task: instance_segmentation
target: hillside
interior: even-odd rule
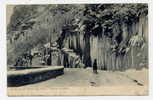
[[[8,64],[14,63],[17,57],[30,50],[37,47],[40,48],[45,44],[49,42],[53,43],[56,42],[59,46],[58,50],[62,50],[65,48],[73,51],[73,56],[68,52],[62,54],[59,51],[57,54],[59,58],[58,59],[63,63],[59,63],[65,65],[65,60],[68,64],[67,67],[72,67],[73,65],[76,67],[81,65],[85,67],[89,67],[93,65],[93,62],[96,58],[97,60],[98,69],[107,70],[124,70],[129,68],[133,68],[140,69],[144,67],[148,67],[148,8],[147,4],[87,4],[85,5],[24,5],[19,5],[14,8],[14,12],[11,18],[10,23],[7,28],[8,49]],[[67,61],[66,59],[71,59]],[[79,65],[77,64],[79,60]],[[62,59],[63,56],[65,59]]]

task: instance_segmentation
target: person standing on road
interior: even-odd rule
[[[98,74],[97,69],[97,59],[95,59],[93,65],[93,73]]]
[[[28,58],[30,66],[32,65],[33,56],[30,54],[29,53]]]

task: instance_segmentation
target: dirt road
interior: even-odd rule
[[[122,72],[116,71],[118,72],[104,71],[98,71],[98,74],[94,74],[92,73],[92,69],[88,68],[90,69],[71,68],[67,69],[64,69],[64,75],[45,81],[29,85],[21,86],[24,87],[54,87],[59,86],[57,87],[68,86],[118,86],[124,85],[137,86],[137,85],[142,86],[147,84],[147,73],[144,69],[144,71],[137,71],[136,73],[134,70],[132,74],[132,71]],[[140,83],[142,85],[139,85]],[[137,84],[138,82],[139,84]]]
[[[12,88],[8,88],[8,90],[15,89],[21,89],[19,90],[26,89],[41,89],[43,90],[48,89],[52,90],[55,87],[80,87],[85,87],[102,88],[108,87],[110,89],[102,89],[103,93],[102,91],[103,94],[107,93],[106,95],[112,92],[104,92],[104,90],[111,91],[113,90],[110,87],[116,88],[114,93],[118,93],[119,91],[116,89],[120,89],[116,87],[119,87],[124,88],[123,91],[127,90],[131,88],[131,91],[138,94],[139,95],[138,91],[139,92],[143,90],[143,92],[148,92],[148,89],[146,88],[148,85],[148,70],[146,69],[144,69],[140,71],[128,70],[130,71],[123,72],[115,71],[117,72],[107,71],[98,71],[98,74],[93,74],[91,69],[90,68],[86,69],[68,68],[70,69],[64,69],[64,75],[56,77],[56,78],[33,84],[23,86],[19,87]],[[138,88],[137,93],[135,90],[137,90],[133,88]],[[129,93],[131,92],[127,92],[127,94]],[[144,89],[145,86],[145,90],[142,89]],[[11,91],[8,92],[11,93]],[[55,95],[57,95],[56,93]]]

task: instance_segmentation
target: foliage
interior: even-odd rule
[[[138,45],[141,46],[144,42],[142,37],[140,36],[127,37],[129,33],[128,32],[123,34],[123,28],[124,28],[123,24],[130,26],[134,22],[138,22],[140,16],[144,16],[148,14],[148,8],[147,4],[96,4],[90,5],[92,4],[88,4],[86,5],[85,5],[83,10],[78,13],[78,16],[76,15],[75,21],[73,25],[76,26],[77,26],[75,30],[84,34],[103,35],[104,35],[112,40],[112,44],[111,48],[110,48],[112,52],[116,52],[117,56],[119,54],[123,55],[127,52],[129,51],[129,47],[134,45],[134,46]],[[125,37],[127,38],[123,40],[123,37]],[[83,14],[80,14],[81,13]]]
[[[8,40],[12,40],[15,42],[11,44],[12,45],[14,45],[14,46],[11,46],[13,51],[11,52],[13,53],[17,56],[19,56],[23,54],[25,52],[30,50],[38,45],[43,45],[48,42],[49,42],[50,37],[52,40],[52,42],[56,41],[57,39],[60,35],[60,31],[63,25],[66,24],[70,24],[77,9],[73,9],[77,7],[73,5],[19,5],[15,6],[13,15],[11,16],[11,20],[7,28],[8,38],[9,36]],[[17,45],[15,46],[14,43],[15,43]],[[11,56],[11,54],[7,55],[10,56]],[[23,38],[25,39],[20,39]]]
[[[75,34],[78,32],[84,33],[82,34],[104,35],[111,39],[112,41],[112,47],[111,49],[117,52],[121,52],[126,50],[128,48],[125,48],[128,43],[122,43],[122,31],[121,26],[124,22],[125,23],[130,26],[132,22],[136,22],[140,16],[147,15],[148,13],[148,8],[147,4],[100,4],[72,5],[74,4],[70,5],[63,4],[61,5],[19,5],[14,8],[14,12],[11,18],[10,24],[7,27],[7,31],[9,39],[11,40],[13,39],[15,43],[16,41],[16,46],[14,46],[12,53],[16,54],[17,56],[33,48],[38,45],[42,45],[48,42],[49,42],[49,38],[51,38],[52,42],[55,42],[58,38],[62,36],[61,30],[63,30],[63,27],[67,27],[64,33],[64,37],[67,33]],[[133,40],[135,40],[139,42],[140,38],[138,39],[134,37],[131,40],[129,39],[131,44],[134,44]],[[21,41],[20,38],[24,35],[25,39]],[[11,56],[11,53],[10,55],[7,56]]]

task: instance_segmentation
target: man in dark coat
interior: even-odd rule
[[[30,67],[32,64],[33,56],[30,54],[28,56],[30,63]]]
[[[65,68],[68,68],[69,67],[68,54],[64,53],[64,58],[63,63]]]
[[[47,65],[51,65],[51,56],[49,54],[47,57]]]
[[[93,65],[93,73],[97,74],[98,73],[97,70],[97,59],[95,59]]]

